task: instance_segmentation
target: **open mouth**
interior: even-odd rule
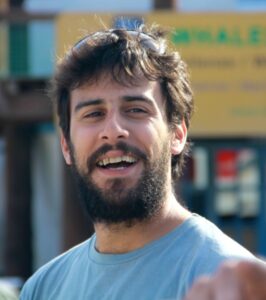
[[[103,168],[106,169],[114,169],[125,168],[133,165],[137,163],[137,159],[131,156],[125,155],[124,156],[112,157],[107,157],[100,160],[96,163],[97,167]]]

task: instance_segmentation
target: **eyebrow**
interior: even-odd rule
[[[98,105],[103,103],[104,102],[103,99],[91,99],[84,101],[80,102],[75,106],[74,111],[77,112],[84,107],[85,107],[93,105]]]
[[[132,95],[134,96],[128,95],[126,95],[122,97],[123,100],[127,102],[142,101],[147,103],[151,105],[154,105],[154,102],[149,98],[145,96],[141,95]]]

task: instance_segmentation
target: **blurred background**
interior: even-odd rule
[[[187,163],[187,168],[180,182],[176,182],[176,190],[189,208],[213,221],[224,231],[257,255],[266,255],[266,0],[175,0],[89,0],[0,0],[0,278],[19,287],[35,270],[52,258],[93,234],[93,227],[85,218],[78,202],[71,178],[63,162],[50,101],[46,93],[47,84],[52,75],[56,61],[72,43],[76,41],[86,32],[105,26],[134,28],[138,24],[156,22],[169,30],[169,40],[188,63],[196,102],[196,111],[189,135],[193,142],[191,156]]]

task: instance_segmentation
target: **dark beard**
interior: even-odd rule
[[[160,210],[164,202],[166,181],[170,154],[167,148],[168,145],[164,145],[162,152],[157,161],[150,162],[143,153],[133,147],[129,146],[122,142],[115,145],[115,149],[133,153],[133,154],[144,161],[144,170],[136,185],[132,188],[124,190],[124,180],[119,178],[111,180],[111,188],[103,190],[99,188],[92,181],[90,175],[93,168],[93,163],[98,157],[114,147],[107,145],[102,147],[88,160],[87,164],[88,174],[83,174],[78,168],[74,158],[74,152],[72,146],[72,170],[77,186],[81,201],[93,223],[98,223],[113,224],[124,223],[128,226],[133,226],[136,222],[140,222],[151,218]]]

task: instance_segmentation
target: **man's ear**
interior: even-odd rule
[[[60,131],[60,142],[62,151],[66,164],[71,165],[72,163],[70,152],[69,146],[68,142],[67,142],[65,137],[61,130]]]
[[[187,137],[187,128],[184,120],[179,124],[175,125],[175,127],[172,132],[171,151],[172,155],[176,155],[180,154],[183,150],[186,143]]]

